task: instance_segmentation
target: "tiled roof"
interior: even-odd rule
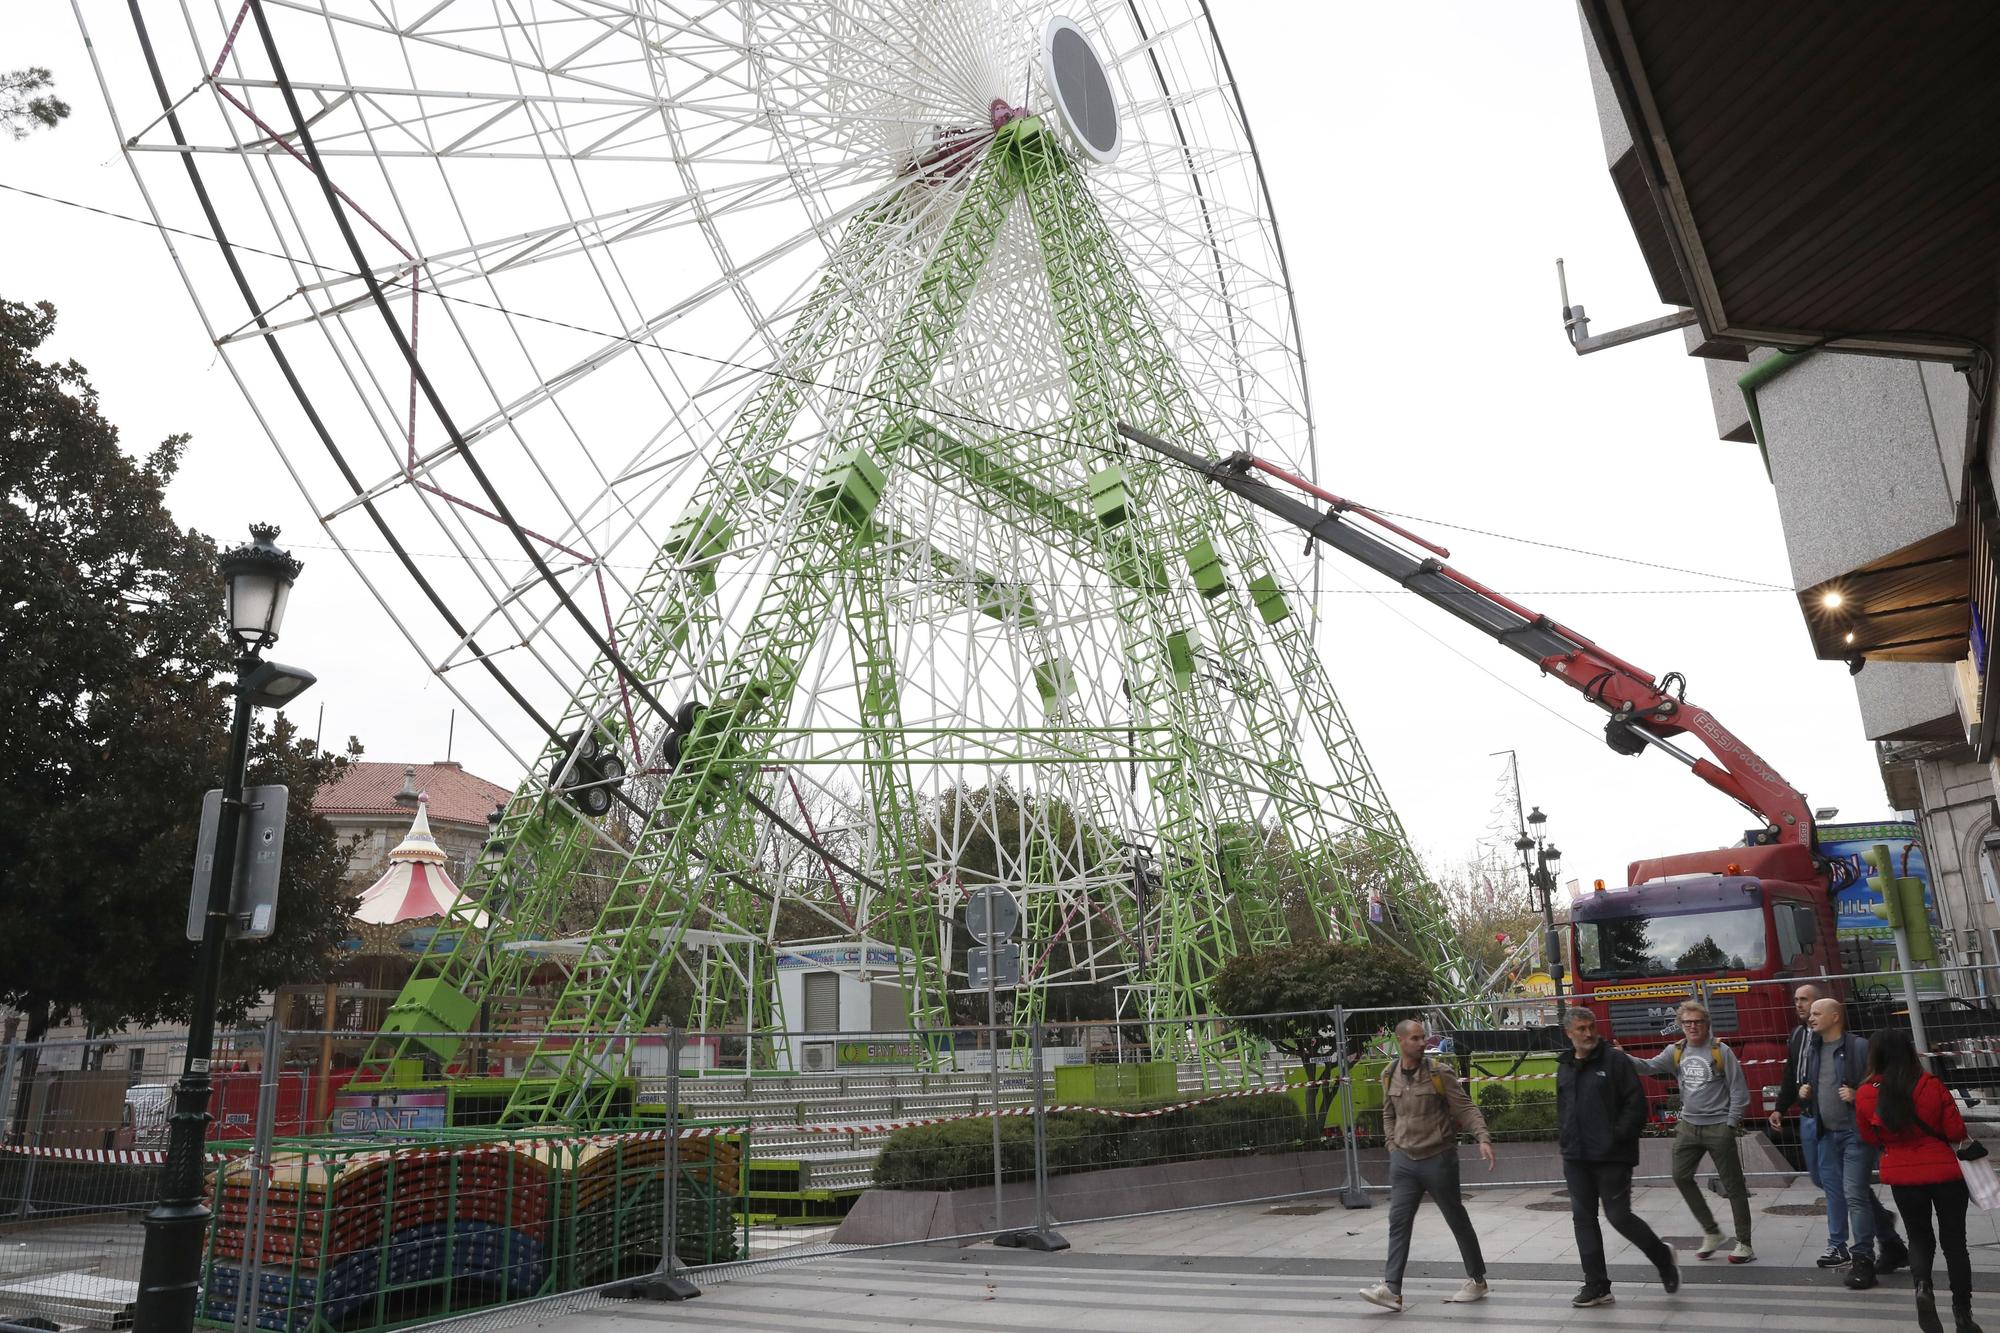
[[[405,768],[414,769],[412,780],[416,790],[427,795],[430,820],[470,825],[483,825],[492,809],[512,796],[510,789],[471,774],[454,762],[413,765],[401,763],[356,761],[343,766],[318,791],[313,804],[315,812],[324,815],[394,816],[409,820],[414,814],[414,806],[396,802],[393,797],[404,788]]]

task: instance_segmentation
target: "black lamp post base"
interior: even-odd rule
[[[136,1329],[164,1331],[192,1328],[200,1288],[201,1262],[208,1235],[211,1213],[205,1204],[161,1202],[144,1219],[144,1244],[135,1313]]]

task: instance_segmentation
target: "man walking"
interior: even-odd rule
[[[1870,1186],[1876,1154],[1855,1129],[1853,1105],[1856,1091],[1866,1073],[1867,1041],[1844,1027],[1844,1007],[1838,999],[1820,997],[1811,1004],[1808,1020],[1813,1035],[1806,1045],[1798,1092],[1803,1117],[1811,1122],[1810,1131],[1802,1126],[1802,1141],[1808,1132],[1815,1140],[1816,1181],[1824,1192],[1829,1248],[1819,1261],[1820,1267],[1848,1266],[1845,1285],[1858,1291],[1877,1286],[1877,1273],[1907,1263],[1907,1251],[1898,1240],[1893,1252],[1888,1242],[1894,1232],[1885,1232],[1882,1266],[1877,1265],[1875,1239],[1878,1204]]]
[[[1571,1302],[1579,1308],[1613,1303],[1598,1212],[1656,1266],[1663,1288],[1670,1294],[1678,1290],[1680,1277],[1676,1254],[1631,1207],[1631,1179],[1639,1158],[1638,1141],[1646,1119],[1645,1096],[1632,1058],[1600,1039],[1592,1012],[1579,1008],[1566,1012],[1563,1025],[1572,1048],[1559,1055],[1557,1076],[1559,1140],[1584,1284]]]
[[[1704,1234],[1696,1257],[1709,1260],[1724,1244],[1724,1237],[1695,1177],[1704,1155],[1712,1159],[1731,1207],[1736,1242],[1727,1259],[1732,1264],[1750,1263],[1755,1258],[1751,1238],[1752,1219],[1737,1139],[1739,1127],[1750,1103],[1748,1086],[1737,1056],[1713,1036],[1710,1012],[1702,1002],[1690,998],[1679,1006],[1678,1017],[1684,1037],[1650,1060],[1633,1060],[1641,1071],[1678,1082],[1681,1101],[1672,1160],[1673,1180]]]
[[[1390,1151],[1391,1210],[1389,1247],[1383,1282],[1359,1291],[1363,1300],[1393,1311],[1403,1310],[1402,1284],[1415,1217],[1424,1195],[1428,1193],[1454,1233],[1467,1274],[1466,1282],[1445,1301],[1453,1303],[1477,1302],[1488,1294],[1482,1248],[1462,1200],[1457,1145],[1461,1132],[1475,1135],[1482,1160],[1489,1171],[1495,1167],[1495,1154],[1484,1118],[1451,1069],[1435,1065],[1426,1055],[1427,1029],[1421,1021],[1410,1018],[1396,1027],[1399,1056],[1385,1071],[1383,1080],[1384,1136]]]
[[[1810,1180],[1817,1188],[1828,1189],[1821,1177],[1818,1148],[1817,1121],[1799,1095],[1806,1078],[1804,1073],[1809,1053],[1818,1040],[1810,1024],[1811,1007],[1825,995],[1821,988],[1809,982],[1798,986],[1793,995],[1798,1024],[1790,1036],[1775,1108],[1768,1117],[1773,1135],[1782,1133],[1784,1113],[1796,1106],[1800,1107],[1799,1133],[1801,1157]],[[1874,1270],[1879,1274],[1892,1272],[1908,1263],[1908,1249],[1895,1230],[1896,1216],[1868,1189],[1865,1196],[1874,1224],[1879,1251]],[[1838,1267],[1850,1264],[1850,1253],[1846,1245],[1847,1223],[1844,1209],[1836,1227],[1829,1213],[1829,1249],[1816,1261],[1820,1267]]]

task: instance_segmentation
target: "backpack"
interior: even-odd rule
[[[1431,1082],[1435,1092],[1441,1099],[1446,1097],[1445,1080],[1449,1075],[1432,1065]],[[1393,1077],[1401,1061],[1392,1059],[1384,1070],[1381,1082],[1382,1091],[1386,1095],[1390,1088]]]
[[[1723,1052],[1724,1046],[1720,1040],[1711,1038],[1711,1048],[1710,1059],[1716,1076],[1720,1078],[1724,1072]],[[1672,1062],[1677,1079],[1686,1044],[1685,1038],[1673,1045]]]

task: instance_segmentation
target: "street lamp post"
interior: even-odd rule
[[[1546,815],[1536,805],[1525,820],[1532,832],[1524,829],[1514,844],[1522,857],[1522,864],[1531,888],[1539,893],[1544,925],[1544,953],[1558,1000],[1563,996],[1564,969],[1560,944],[1553,918],[1553,899],[1556,881],[1556,870],[1562,853],[1545,836]]]
[[[146,1217],[134,1328],[137,1333],[181,1333],[192,1328],[210,1215],[202,1190],[202,1169],[211,1094],[210,1063],[224,944],[228,934],[253,711],[259,706],[280,707],[312,685],[311,673],[262,660],[261,651],[277,641],[289,595],[302,564],[274,545],[278,528],[252,524],[253,541],[223,553],[217,564],[225,582],[229,629],[239,648],[231,741],[208,886],[183,1072],[177,1085],[166,1160],[160,1179],[159,1199]]]

